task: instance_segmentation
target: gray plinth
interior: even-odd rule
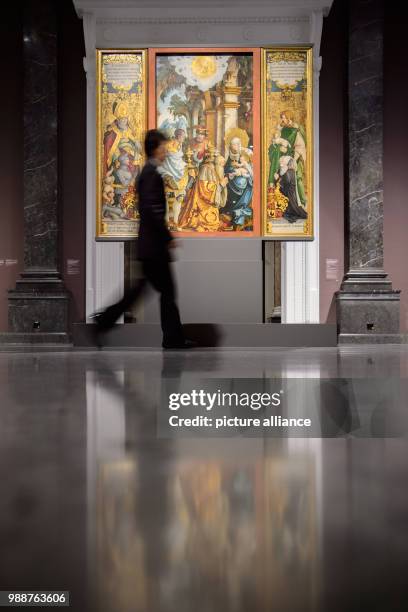
[[[391,283],[387,278],[386,273],[381,270],[369,270],[364,273],[359,270],[349,272],[342,284],[341,290],[336,294],[337,300],[337,316],[340,344],[365,343],[400,343],[400,291],[392,289]]]
[[[63,284],[56,274],[50,273],[47,278],[43,272],[41,277],[37,278],[34,274],[23,273],[21,278],[17,281],[15,290],[9,291],[8,315],[9,331],[17,333],[33,333],[35,338],[38,332],[45,333],[65,333],[68,327],[68,295],[65,291]]]
[[[199,347],[240,348],[303,347],[334,347],[337,343],[336,325],[330,324],[268,324],[256,323],[252,324],[232,323],[214,324],[192,323],[183,326],[187,337],[196,341]],[[162,332],[159,324],[137,324],[116,325],[114,329],[100,338],[101,343],[106,347],[112,348],[116,347],[161,348]],[[73,325],[73,342],[76,347],[92,347],[95,343],[95,338],[93,334],[94,325],[82,323]]]

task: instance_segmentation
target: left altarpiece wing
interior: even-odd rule
[[[146,50],[97,50],[97,70],[96,183],[96,240],[124,240],[137,237],[139,225],[136,184],[138,176],[144,163],[143,150],[143,140],[147,125],[147,81]]]

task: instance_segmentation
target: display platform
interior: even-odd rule
[[[58,332],[7,332],[3,333],[0,333],[0,346],[14,346],[41,345],[45,346],[54,345],[69,345],[71,341],[70,335],[68,333]]]
[[[183,326],[187,337],[196,341],[200,347],[332,347],[337,346],[337,330],[335,324],[252,324],[232,323],[230,324],[187,324]],[[159,324],[119,324],[110,332],[103,335],[102,344],[108,347],[144,347],[155,348],[161,346],[161,329]],[[73,326],[73,345],[79,347],[93,346],[94,342],[92,331],[93,324],[78,323]]]

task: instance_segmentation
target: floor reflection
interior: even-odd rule
[[[0,353],[0,478],[4,484],[0,498],[0,588],[71,589],[71,609],[77,612],[248,612],[342,612],[356,609],[390,611],[404,609],[404,573],[408,556],[407,437],[358,439],[354,437],[357,420],[342,412],[330,417],[345,429],[344,422],[349,423],[347,437],[337,439],[219,438],[189,438],[161,439],[156,436],[156,411],[163,379],[186,380],[198,373],[208,377],[304,378],[401,376],[408,371],[408,347],[367,349],[366,355],[360,347],[354,350],[209,351],[173,354],[120,352],[78,353]]]
[[[317,516],[320,441],[265,440],[164,440],[155,439],[155,407],[161,396],[157,377],[147,366],[142,372],[115,368],[87,372],[89,527],[89,554],[97,568],[93,585],[97,609],[112,610],[203,611],[218,610],[239,612],[249,610],[315,610],[318,604],[317,588],[319,555]],[[191,372],[221,372],[219,356],[196,363],[181,353],[177,358],[162,356],[161,377],[181,378]]]
[[[249,462],[243,460],[225,461],[180,459],[158,465],[156,454],[150,454],[147,463],[135,457],[120,461],[102,463],[98,469],[96,507],[96,558],[98,570],[97,582],[99,609],[107,610],[199,610],[245,610],[249,607],[267,611],[278,605],[279,610],[315,610],[318,573],[318,535],[316,523],[316,463],[312,455],[290,455]],[[144,479],[140,474],[143,469],[150,476]],[[149,466],[150,459],[155,459],[156,467]]]

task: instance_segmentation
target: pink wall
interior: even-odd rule
[[[321,49],[322,63],[320,78],[320,240],[320,322],[335,322],[335,308],[334,293],[339,289],[344,273],[344,165],[345,91],[347,80],[347,17],[345,4],[335,0],[329,15],[324,21]],[[337,260],[337,280],[326,279],[326,259]]]
[[[58,135],[59,173],[59,198],[62,232],[60,239],[60,269],[66,288],[71,293],[70,312],[70,323],[83,320],[85,316],[85,283],[86,263],[85,259],[86,225],[86,77],[83,66],[83,58],[85,54],[82,20],[78,19],[71,0],[59,1],[59,37],[58,76],[59,98],[58,109],[59,131]]]
[[[22,57],[22,25],[17,4],[8,6],[7,17],[1,20],[1,32],[0,37],[1,57],[6,59],[2,64],[3,93],[0,97],[0,107],[2,143],[0,150],[0,194],[1,212],[0,235],[0,331],[7,331],[8,289],[15,287],[16,280],[23,267],[23,196],[22,187],[23,165],[23,140],[22,117],[19,111],[21,107],[22,87],[21,61]]]
[[[406,110],[408,93],[406,60],[404,49],[408,19],[408,7],[404,4],[398,5],[398,11],[393,4],[389,3],[386,9],[385,17],[384,92],[385,99],[384,120],[384,265],[393,283],[393,288],[401,290],[401,332],[408,332],[408,200],[407,195],[408,187],[408,123]]]
[[[323,59],[320,82],[320,294],[321,322],[335,322],[335,310],[334,293],[340,286],[344,269],[344,156],[347,145],[345,138],[347,103],[346,93],[347,81],[347,4],[335,0],[331,11],[324,23],[321,52]],[[401,42],[405,37],[405,25],[408,21],[408,6],[396,10],[393,4],[387,4],[385,10],[384,49],[384,266],[393,283],[393,287],[401,290],[401,332],[408,332],[408,278],[406,262],[408,258],[408,242],[407,238],[408,216],[406,177],[408,173],[408,123],[405,118],[406,102],[408,90],[405,60],[401,50]],[[326,279],[326,259],[339,259],[339,273],[337,281]]]

